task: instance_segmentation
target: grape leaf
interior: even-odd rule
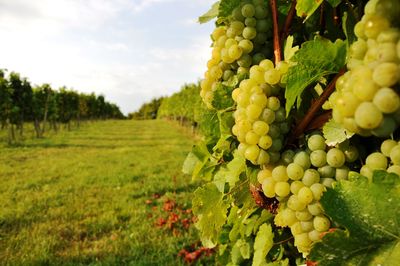
[[[233,10],[240,5],[241,1],[242,0],[221,0],[219,6],[219,12],[218,16],[224,18],[230,16]]]
[[[195,224],[196,227],[200,232],[203,245],[210,248],[215,246],[220,232],[227,219],[227,211],[229,204],[223,200],[224,195],[217,188],[213,183],[207,183],[207,184],[197,189],[194,193],[194,197],[192,202],[193,206],[193,213],[197,216],[198,220]]]
[[[335,8],[336,7],[343,1],[341,0],[327,0],[327,1],[331,6]]]
[[[238,264],[244,259],[249,259],[250,257],[251,248],[249,243],[245,240],[244,239],[240,239],[236,241],[232,249],[231,254],[232,261],[234,264]]]
[[[217,17],[219,10],[220,1],[217,1],[217,2],[213,4],[211,8],[204,14],[198,18],[198,22],[202,24],[207,22],[211,20],[216,17]]]
[[[272,231],[272,228],[270,224],[264,223],[266,224],[261,225],[255,239],[254,246],[254,254],[252,266],[258,266],[265,265],[266,263],[266,256],[272,247],[273,245],[273,239],[274,235]]]
[[[352,13],[344,12],[342,19],[342,25],[343,31],[346,37],[347,48],[348,47],[357,39],[357,38],[354,32],[354,28],[356,24],[359,21],[354,16]]]
[[[289,61],[299,49],[299,46],[294,46],[293,48],[294,37],[290,35],[289,35],[286,40],[284,48],[284,57],[285,61]]]
[[[190,174],[195,177],[196,176],[197,176],[201,169],[207,162],[210,156],[210,154],[205,144],[201,143],[198,145],[193,146],[192,150],[188,155],[184,161],[182,171],[186,174]]]
[[[223,110],[228,108],[234,105],[234,103],[231,95],[234,88],[235,87],[228,87],[221,83],[217,83],[216,89],[213,94],[212,104],[213,108],[214,108],[218,110]]]
[[[298,0],[296,6],[297,16],[302,17],[306,17],[305,20],[307,20],[318,8],[321,4],[322,4],[323,0]]]
[[[333,221],[345,228],[347,230],[338,229],[324,236],[321,242],[316,243],[310,253],[310,259],[316,262],[320,265],[397,265],[400,259],[400,178],[395,174],[391,174],[384,171],[375,171],[371,182],[365,177],[352,171],[348,181],[340,181],[334,188],[326,191],[321,199],[321,203],[327,215],[331,217]]]
[[[301,103],[301,95],[306,88],[313,83],[321,79],[323,76],[336,73],[344,66],[346,58],[346,46],[344,41],[338,39],[335,43],[321,37],[319,37],[314,40],[310,41],[304,43],[297,53],[293,56],[291,61],[296,63],[290,67],[288,72],[286,81],[287,83],[287,87],[285,91],[286,105],[286,111],[288,115],[293,105],[297,100],[297,107],[299,107]]]
[[[246,169],[246,164],[245,159],[239,152],[235,151],[234,155],[234,159],[220,169],[216,174],[214,178],[214,182],[217,187],[218,187],[219,191],[223,192],[224,190],[225,183],[229,184],[230,188],[234,187],[237,182],[238,181],[239,181],[240,174],[244,172]]]
[[[332,119],[330,120],[324,124],[323,129],[323,134],[326,141],[325,141],[328,146],[334,146],[341,143],[350,138],[355,134],[351,132],[350,132],[344,128],[339,124]]]

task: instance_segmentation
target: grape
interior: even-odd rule
[[[325,186],[320,183],[315,183],[310,186],[310,190],[312,191],[313,197],[315,200],[319,201],[323,193],[326,189],[325,190]]]
[[[398,95],[393,89],[389,88],[381,88],[375,95],[373,99],[373,102],[376,107],[383,113],[392,113],[399,109],[400,107],[400,99]]]
[[[304,175],[302,179],[303,184],[309,187],[313,184],[319,182],[320,178],[320,176],[317,170],[313,169],[307,169],[304,173]]]
[[[259,171],[257,175],[257,178],[258,182],[262,184],[264,180],[271,177],[272,175],[271,171],[268,169],[264,169],[260,171]]]
[[[377,152],[370,154],[366,159],[366,164],[371,170],[386,169],[387,167],[387,159],[382,153]]]
[[[301,224],[301,222],[295,222],[291,227],[291,233],[295,236],[302,234],[303,232]],[[297,218],[296,219],[297,221]]]
[[[330,166],[338,168],[339,167],[343,166],[343,165],[345,162],[345,156],[344,154],[340,149],[336,148],[331,148],[327,153],[327,162]]]
[[[302,187],[298,192],[298,199],[304,203],[307,204],[311,203],[313,199],[313,194],[312,190],[308,187]]]
[[[326,146],[324,137],[320,136],[322,135],[315,134],[317,135],[312,135],[308,140],[308,146],[311,151],[321,150],[325,150]]]
[[[255,9],[254,5],[250,4],[246,4],[242,7],[241,11],[243,16],[247,18],[253,17],[255,14]]]
[[[249,145],[244,154],[245,158],[251,161],[255,161],[257,158],[259,154],[260,149],[256,146],[258,145]]]
[[[310,160],[312,165],[316,167],[321,167],[325,165],[326,163],[326,152],[323,150],[314,150],[310,155]]]
[[[260,136],[263,136],[268,133],[269,129],[269,125],[266,122],[262,121],[257,121],[253,123],[253,129],[256,134]]]
[[[300,221],[307,221],[312,219],[313,217],[313,215],[309,212],[307,208],[301,211],[296,211],[296,218]]]
[[[276,167],[272,170],[272,175],[273,179],[277,182],[282,181],[287,181],[288,179],[287,170],[286,172],[286,167],[281,165]]]
[[[336,172],[335,176],[336,180],[346,180],[348,177],[349,169],[346,167],[342,167],[340,168],[336,168]]]
[[[316,216],[313,221],[314,227],[317,231],[322,232],[326,231],[328,230],[330,226],[330,222],[329,219],[322,215],[318,216]]]
[[[318,172],[319,172],[321,177],[324,178],[331,178],[335,176],[335,168],[332,167],[328,165],[325,165],[325,166],[318,168]]]
[[[319,202],[316,202],[312,203],[307,206],[308,210],[311,214],[315,216],[320,215],[323,211],[321,206]]]
[[[259,134],[258,136],[255,132],[251,131],[248,131],[250,132],[247,132],[245,139],[247,144],[254,145],[258,143],[259,141],[259,137],[260,139]]]
[[[272,198],[275,197],[275,184],[276,182],[271,178],[267,178],[263,181],[262,185],[262,189],[266,197]]]
[[[279,83],[281,76],[280,72],[278,70],[274,69],[270,69],[265,72],[265,77],[264,77],[266,82],[272,85]]]
[[[253,49],[253,47],[254,47],[252,42],[246,39],[242,40],[238,43],[238,46],[242,49],[243,53],[247,53],[246,54],[250,53]]]
[[[282,161],[287,165],[291,164],[293,162],[293,158],[295,154],[294,151],[290,150],[287,150],[283,152],[281,158],[282,156]],[[290,178],[289,171],[290,170],[287,170],[289,178]],[[302,167],[301,170],[303,171]]]
[[[295,195],[291,195],[288,200],[287,202],[287,206],[294,211],[300,211],[306,208],[306,204],[299,200],[297,196]]]
[[[374,15],[371,15],[366,19],[364,29],[365,37],[375,39],[378,35],[381,32],[388,29],[390,25],[388,20],[382,17]]]
[[[389,173],[394,173],[398,175],[399,177],[400,175],[400,165],[393,165],[391,166],[387,169],[388,174]]]
[[[270,136],[266,135],[261,137],[260,137],[258,145],[262,148],[266,150],[270,148],[272,144],[272,138]]]
[[[295,163],[290,163],[287,167],[287,173],[288,177],[292,180],[299,180],[303,177],[304,173],[304,172],[303,168],[299,165]]]
[[[346,162],[351,162],[349,163],[356,161],[358,159],[359,155],[358,149],[354,146],[350,146],[343,150],[345,157]]]
[[[304,184],[300,181],[296,181],[292,182],[290,186],[290,191],[291,189],[292,194],[298,194],[299,190],[303,187],[304,187]]]
[[[248,26],[243,30],[243,34],[242,32],[244,38],[250,40],[254,39],[256,37],[257,33],[255,28],[254,27],[250,27]]]
[[[285,182],[277,182],[275,185],[275,193],[280,197],[286,197],[290,192],[290,187],[289,183]]]
[[[308,153],[302,151],[298,153],[297,153],[294,158],[294,163],[295,163],[303,167],[304,171],[305,170],[311,167],[311,162]]]
[[[391,150],[398,144],[396,141],[389,139],[384,141],[383,141],[380,148],[382,153],[383,154],[387,157],[391,156],[390,155]]]
[[[314,242],[316,242],[320,240],[321,239],[320,234],[322,233],[316,230],[313,230],[309,232],[308,235],[310,240]]]
[[[373,73],[373,79],[379,86],[384,87],[390,87],[396,84],[399,80],[400,74],[398,65],[394,63],[382,63],[376,67]]]
[[[400,165],[400,145],[395,146],[397,147],[393,147],[390,153],[390,158],[393,163],[397,165]]]
[[[308,232],[314,229],[313,226],[313,222],[311,221],[301,221],[300,223],[303,231],[306,232]]]

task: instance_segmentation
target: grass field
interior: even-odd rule
[[[190,177],[181,174],[181,165],[194,140],[191,136],[176,125],[163,121],[106,121],[84,124],[79,130],[65,131],[44,139],[27,139],[21,144],[14,146],[0,145],[0,265],[179,265],[184,263],[176,256],[180,249],[197,241],[197,237],[194,226],[173,230],[155,225],[156,221],[168,214],[163,208],[163,203],[169,199],[183,209],[190,208],[191,194],[196,185],[190,184]]]

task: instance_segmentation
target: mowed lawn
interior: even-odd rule
[[[182,209],[190,209],[191,193],[197,187],[190,183],[190,177],[181,174],[181,166],[194,141],[189,134],[177,126],[165,121],[152,121],[111,121],[89,122],[69,132],[64,130],[58,134],[42,139],[27,138],[22,144],[10,147],[0,142],[0,265],[179,265],[184,263],[177,255],[180,249],[197,242],[198,238],[193,224],[188,229],[180,228],[174,230],[156,224],[157,220],[169,214],[161,209],[164,203],[169,199]]]

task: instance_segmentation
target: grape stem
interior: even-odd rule
[[[293,0],[289,11],[285,21],[284,26],[281,32],[280,42],[282,45],[285,39],[288,35],[289,34],[289,30],[291,26],[294,16],[296,10],[295,9],[297,2],[296,0]]]
[[[303,133],[310,123],[314,118],[317,113],[321,108],[324,103],[329,97],[333,92],[335,89],[336,80],[342,75],[344,74],[345,70],[346,69],[341,69],[339,72],[328,85],[324,91],[316,101],[314,101],[308,111],[304,117],[296,127],[293,132],[293,133],[288,139],[288,144],[293,144],[294,140],[295,140]]]
[[[279,30],[278,19],[277,4],[277,0],[269,0],[272,13],[273,23],[273,37],[274,49],[274,53],[275,65],[279,62],[281,61],[281,50],[280,39]]]

